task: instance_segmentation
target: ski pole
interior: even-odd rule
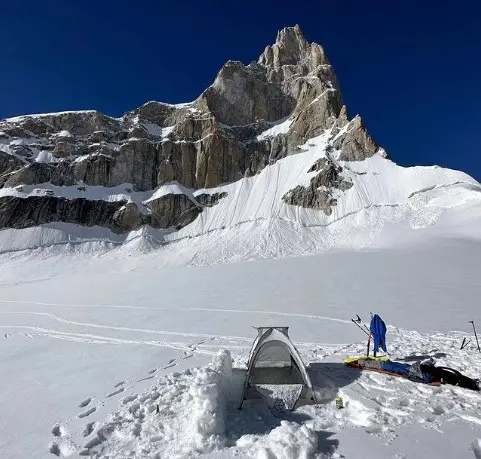
[[[481,352],[481,350],[477,335],[475,327],[474,321],[470,321],[468,322],[472,324],[475,337],[477,343],[478,351]]]
[[[352,322],[362,330],[365,334],[369,336],[371,334],[367,332],[355,319],[351,319]]]
[[[466,337],[464,337],[462,342],[461,347],[460,349],[463,350],[471,341],[472,340],[467,340]]]
[[[357,319],[352,319],[351,317],[351,321],[361,329],[368,337],[367,350],[367,355],[365,356],[369,357],[370,348],[371,334],[370,330],[367,327],[362,321],[359,315],[357,315]]]
[[[366,331],[368,335],[371,333],[369,328],[366,325],[361,319],[359,315],[357,313],[357,320],[356,318],[355,321],[357,324],[362,324],[362,325]],[[354,320],[354,319],[350,319],[353,320]]]

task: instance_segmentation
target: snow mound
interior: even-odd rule
[[[158,380],[151,390],[143,394],[127,396],[122,401],[120,410],[110,415],[104,424],[97,429],[90,439],[85,440],[83,446],[77,445],[78,454],[99,459],[116,458],[175,458],[186,457],[219,449],[225,446],[227,394],[232,375],[231,356],[229,351],[220,351],[208,366],[171,374]],[[67,435],[55,444],[59,455],[64,455],[63,450],[72,454],[72,445],[79,443]]]
[[[236,446],[244,449],[247,456],[262,459],[269,459],[273,458],[282,459],[306,459],[312,457],[318,451],[318,438],[316,433],[305,425],[300,425],[296,423],[287,421],[281,421],[281,425],[273,430],[267,435],[260,438],[254,435],[247,435],[238,440]]]

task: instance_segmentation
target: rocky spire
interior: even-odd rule
[[[299,26],[298,24],[293,27],[286,27],[278,32],[276,42],[272,45],[266,47],[263,53],[259,58],[258,62],[272,71],[276,73],[284,66],[301,66],[309,72],[314,70],[320,65],[329,64],[322,47],[316,43],[309,43],[305,38]]]
[[[326,119],[338,115],[342,105],[342,99],[336,78],[322,47],[315,43],[309,43],[304,37],[300,28],[296,25],[279,30],[275,43],[266,47],[259,59],[247,66],[240,62],[229,61],[221,69],[214,82],[200,97],[197,101],[201,107],[211,112],[219,122],[230,126],[246,125],[259,120],[274,122],[293,113],[295,117],[309,105],[308,119],[312,114],[313,110],[317,111],[320,122],[315,125],[319,130],[327,127]],[[309,129],[303,128],[298,130],[302,138],[311,133]]]
[[[229,61],[222,67],[213,83],[192,103],[177,106],[155,102],[150,102],[118,119],[111,118],[94,111],[70,112],[19,117],[0,122],[0,188],[17,188],[14,195],[0,198],[0,228],[7,227],[19,228],[57,221],[106,226],[116,232],[133,230],[144,224],[163,228],[182,227],[197,217],[204,207],[214,205],[223,195],[203,193],[197,203],[182,194],[170,193],[151,200],[141,208],[127,199],[106,205],[102,201],[85,203],[84,193],[87,186],[118,187],[128,183],[127,195],[136,190],[145,192],[175,181],[190,189],[212,188],[257,173],[280,158],[303,151],[297,147],[323,133],[331,133],[330,147],[340,152],[337,160],[360,161],[379,151],[358,117],[349,122],[335,74],[320,45],[308,42],[297,25],[279,30],[275,43],[267,47],[257,62],[246,65],[237,61]],[[346,186],[336,165],[323,162],[311,187],[298,187],[283,199],[289,204],[322,209],[328,214],[334,204],[334,193],[318,191],[319,185],[342,191]],[[47,195],[19,197],[25,185],[34,185],[50,183],[59,187],[77,185],[78,199],[65,199],[52,189]]]

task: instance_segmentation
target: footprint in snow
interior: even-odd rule
[[[89,405],[92,399],[93,398],[88,398],[86,399],[79,404],[79,407],[82,408],[83,408]]]
[[[473,451],[474,455],[476,459],[481,459],[481,439],[477,439],[472,442],[471,447]]]
[[[114,387],[116,388],[121,386],[124,385],[125,381],[121,381],[117,383],[117,385],[116,383]]]
[[[97,408],[93,407],[88,410],[84,412],[79,414],[78,417],[81,418],[87,417],[94,413],[97,410],[95,409]]]
[[[177,359],[170,359],[167,364],[166,366],[162,367],[162,369],[167,369],[172,367],[176,365],[176,363],[175,363]]]
[[[383,430],[381,426],[374,424],[367,427],[366,427],[365,431],[370,434],[375,435],[381,434]]]
[[[83,436],[86,437],[90,435],[92,433],[96,426],[96,422],[91,422],[86,425],[84,430],[83,432]]]
[[[163,437],[159,435],[156,435],[152,437],[148,440],[152,443],[163,441]]]
[[[105,439],[101,434],[102,433],[98,433],[96,437],[92,439],[84,445],[85,446],[83,447],[87,449],[82,451],[78,455],[85,456],[89,456],[90,454],[88,450],[95,447],[100,445]]]
[[[435,415],[441,415],[445,413],[445,410],[443,406],[441,405],[437,405],[433,407],[432,412]]]
[[[147,373],[152,374],[153,374],[158,370],[156,369],[152,369]]]
[[[50,445],[49,452],[59,457],[61,454],[60,448],[58,444],[57,443],[53,443]]]
[[[137,398],[137,395],[131,395],[126,397],[125,397],[122,402],[124,405],[131,402]]]
[[[57,424],[57,425],[54,426],[51,431],[52,434],[57,437],[61,437],[65,435],[66,433],[65,429],[61,426]]]
[[[136,381],[139,382],[140,382],[153,379],[155,377],[153,376],[149,376],[147,377],[142,378],[138,380]]]
[[[110,398],[121,393],[126,389],[123,388],[121,388],[107,395],[107,398]]]

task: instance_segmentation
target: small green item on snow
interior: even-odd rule
[[[341,396],[337,396],[335,400],[337,410],[338,409],[343,409],[344,407],[343,400]]]

